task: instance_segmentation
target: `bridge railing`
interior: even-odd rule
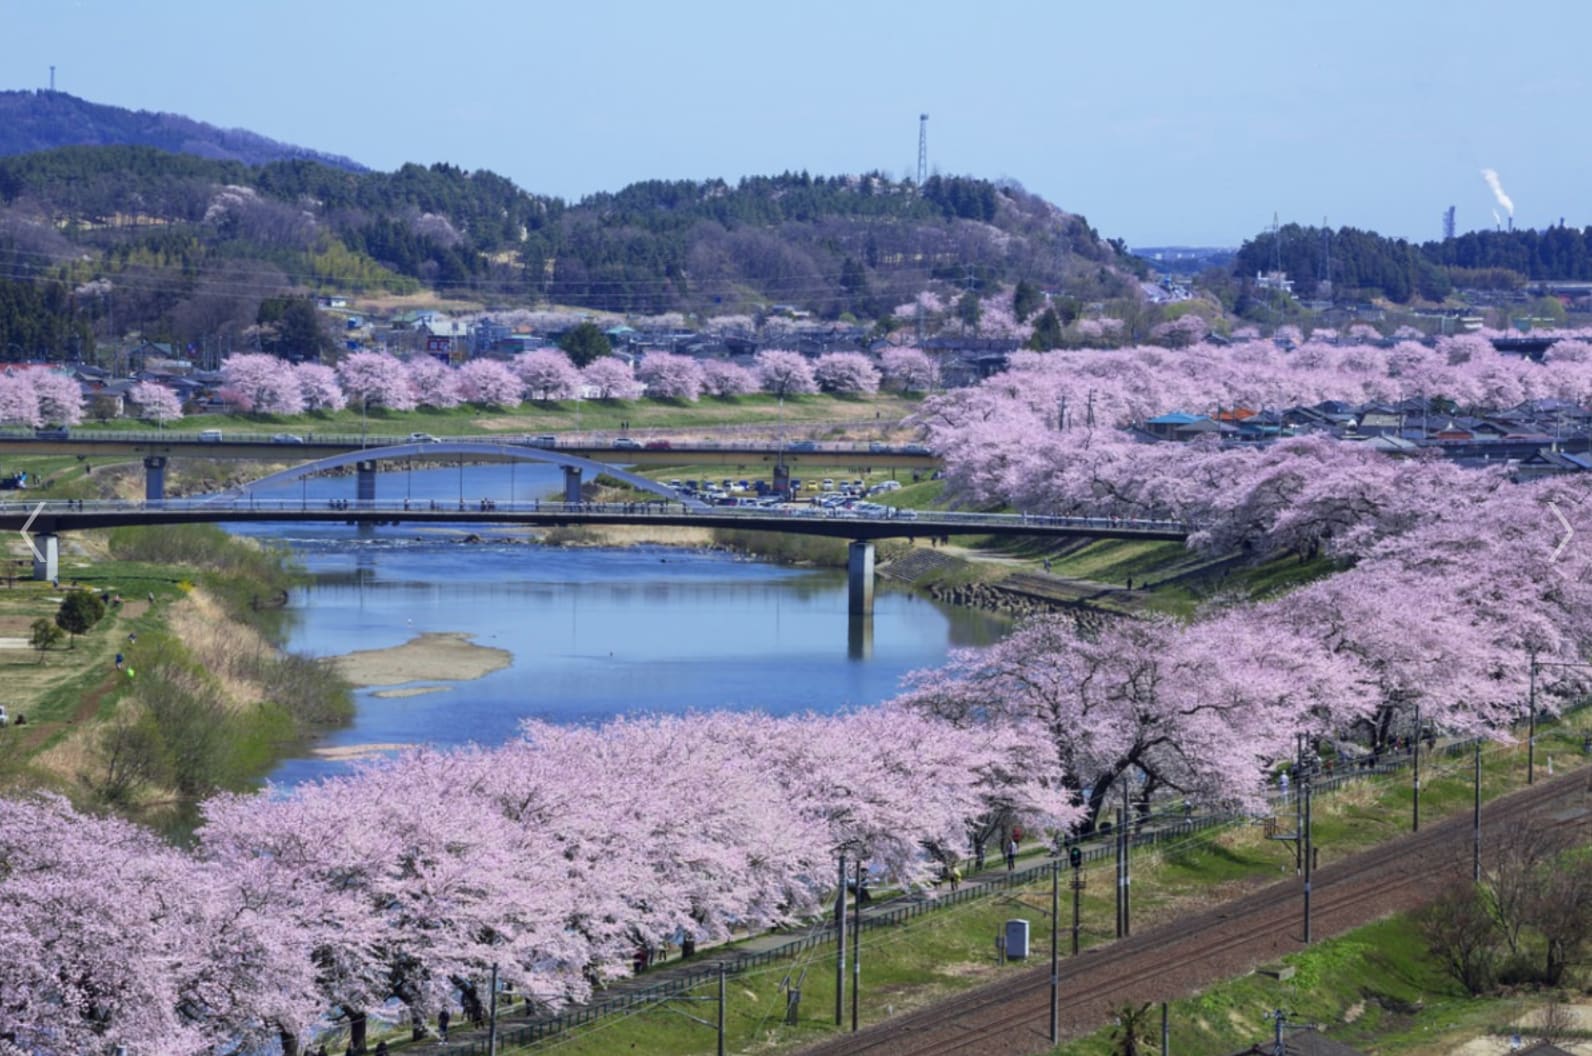
[[[262,498],[245,492],[208,496],[154,500],[56,500],[0,502],[0,515],[32,514],[36,509],[40,517],[93,513],[194,512],[324,513],[328,511],[395,516],[434,513],[520,514],[554,516],[612,517],[626,521],[651,517],[743,521],[752,526],[821,519],[896,524],[907,520],[921,525],[925,535],[937,527],[974,528],[982,526],[1007,532],[1019,527],[1092,529],[1154,533],[1186,533],[1190,526],[1174,520],[1097,517],[1075,517],[918,510],[887,506],[884,512],[799,505],[771,506],[695,506],[663,499],[620,502],[502,501],[490,498],[370,500],[346,498]]]

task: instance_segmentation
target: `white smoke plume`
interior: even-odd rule
[[[1489,168],[1481,169],[1481,175],[1492,191],[1499,205],[1503,206],[1512,218],[1515,211],[1513,203],[1502,187],[1498,173],[1494,170]]]
[[[1501,230],[1503,226],[1503,222],[1502,218],[1496,209],[1492,209],[1492,213],[1495,223],[1495,227]]]

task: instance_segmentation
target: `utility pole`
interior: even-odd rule
[[[1117,937],[1124,938],[1130,936],[1130,906],[1131,884],[1130,862],[1131,844],[1129,829],[1131,813],[1129,774],[1125,771],[1122,776],[1123,784],[1122,794],[1123,804],[1118,816],[1118,862]]]
[[[488,1047],[488,1056],[497,1056],[497,1013],[498,979],[499,968],[498,963],[494,962],[491,969]]]
[[[1412,815],[1412,832],[1419,832],[1420,810],[1420,763],[1421,731],[1420,705],[1418,700],[1414,707],[1414,736],[1412,744],[1412,766],[1413,788]]]
[[[717,1056],[725,1056],[725,1018],[726,996],[726,964],[721,961],[718,965],[717,1036]]]
[[[1473,881],[1477,883],[1481,882],[1481,825],[1482,779],[1481,741],[1479,734],[1475,739],[1473,750],[1473,772],[1474,788],[1473,811]]]
[[[1303,873],[1303,842],[1301,836],[1303,831],[1304,811],[1303,787],[1304,750],[1305,734],[1299,731],[1296,735],[1296,756],[1294,788],[1296,815],[1295,838],[1294,842],[1296,853],[1296,875]]]
[[[854,899],[853,936],[853,982],[851,1000],[851,1024],[853,1033],[857,1032],[859,1024],[860,970],[861,913],[864,876],[864,863],[859,859],[856,864],[856,895]]]
[[[1081,873],[1082,857],[1081,847],[1074,845],[1069,852],[1073,869],[1072,892],[1073,890],[1071,949],[1072,956],[1076,957],[1079,953],[1081,925],[1081,893],[1086,885]]]
[[[1538,667],[1534,654],[1530,661],[1529,673],[1528,716],[1528,761],[1527,782],[1528,786],[1534,783],[1534,757],[1536,714],[1536,684]]]
[[[1049,1022],[1049,1039],[1052,1045],[1059,1043],[1059,917],[1060,909],[1059,888],[1060,860],[1055,858],[1052,863],[1051,948],[1051,970],[1050,974],[1051,994]]]
[[[837,948],[835,1014],[835,1025],[840,1028],[844,1022],[845,971],[846,951],[846,889],[847,885],[846,856],[842,851],[839,861],[839,880],[836,905]]]
[[[1301,769],[1298,793],[1303,801],[1302,827],[1300,833],[1301,838],[1295,843],[1302,851],[1304,920],[1303,925],[1303,940],[1306,945],[1312,942],[1311,923],[1311,908],[1313,853],[1311,834],[1312,822],[1311,814],[1312,798],[1312,786],[1311,775]]]

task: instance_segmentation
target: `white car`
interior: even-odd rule
[[[407,439],[407,443],[440,443],[438,437],[427,433],[419,432],[410,433]]]

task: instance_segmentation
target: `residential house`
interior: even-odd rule
[[[462,322],[434,315],[431,320],[418,324],[415,329],[423,352],[445,363],[457,365],[469,358],[471,333],[469,327]]]
[[[1542,447],[1532,454],[1518,462],[1513,471],[1514,479],[1518,481],[1537,479],[1548,476],[1555,476],[1592,471],[1592,454],[1563,452],[1550,447]]]

